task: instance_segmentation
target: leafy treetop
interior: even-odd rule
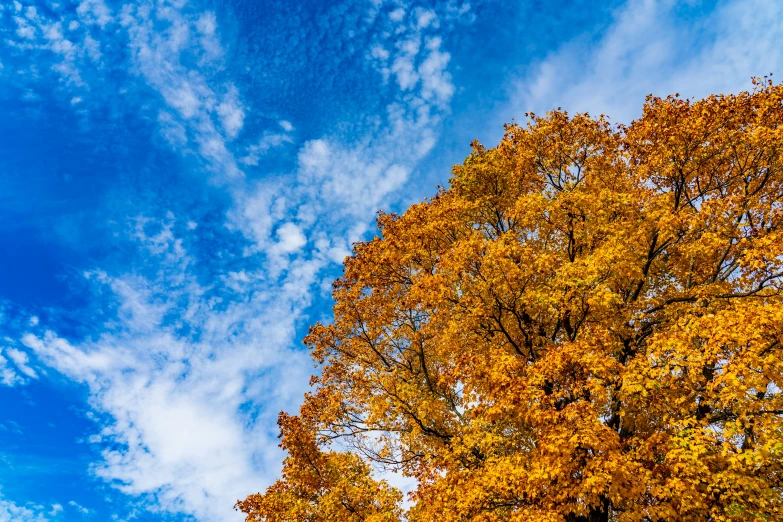
[[[399,215],[379,215],[380,236],[356,246],[335,286],[334,323],[314,326],[305,340],[322,369],[296,418],[281,413],[282,446],[288,453],[281,479],[266,491],[236,504],[251,521],[579,522],[616,521],[726,521],[783,519],[783,279],[783,87],[764,79],[750,92],[699,100],[648,97],[642,117],[628,126],[612,127],[605,118],[559,111],[531,117],[527,126],[508,125],[500,145],[489,150],[476,143],[464,164],[454,168],[449,188]],[[373,468],[394,469],[417,481],[407,509],[403,509],[401,493],[373,475]]]

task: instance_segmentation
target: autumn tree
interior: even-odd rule
[[[509,124],[500,145],[490,150],[476,143],[464,164],[454,168],[449,188],[400,215],[380,214],[377,238],[357,245],[334,289],[334,323],[314,326],[305,340],[321,370],[297,417],[281,416],[283,447],[289,452],[280,482],[238,504],[249,521],[586,521],[770,521],[783,519],[783,165],[783,86],[758,79],[752,92],[694,100],[648,97],[641,117],[628,126],[611,126],[605,118],[555,112],[530,118],[528,125]],[[381,470],[396,470],[417,482],[404,512],[399,493],[377,477]]]

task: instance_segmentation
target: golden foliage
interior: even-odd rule
[[[726,521],[783,519],[783,296],[783,87],[764,80],[752,92],[695,101],[648,97],[642,117],[629,126],[612,128],[605,119],[557,112],[531,117],[528,126],[508,125],[500,145],[490,150],[476,144],[463,165],[455,167],[449,188],[398,216],[381,214],[378,219],[381,236],[356,247],[335,287],[334,324],[314,326],[306,340],[322,370],[298,417],[280,416],[284,447],[288,453],[281,482],[237,505],[253,521],[578,521]],[[372,478],[370,464],[395,469],[418,481],[409,508],[403,513],[396,490]],[[334,436],[350,441],[350,452],[325,450]]]
[[[383,482],[375,482],[370,476],[370,467],[355,454],[325,451],[317,447],[315,435],[303,425],[299,418],[281,414],[278,421],[283,434],[281,446],[290,454],[284,461],[283,478],[270,487],[264,495],[257,494],[237,503],[237,508],[246,513],[248,521],[295,522],[343,521],[348,522],[394,522],[400,520],[401,510],[398,506],[402,498],[400,493]]]

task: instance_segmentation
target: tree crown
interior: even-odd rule
[[[612,127],[605,118],[557,111],[508,127],[498,147],[488,149],[476,143],[464,164],[454,167],[450,187],[399,215],[379,214],[379,237],[356,246],[334,291],[334,323],[314,326],[305,340],[322,369],[296,418],[281,414],[282,447],[288,452],[280,482],[238,504],[249,521],[508,521],[779,520],[783,514],[781,454],[783,447],[783,300],[781,296],[783,240],[783,87],[760,79],[752,92],[694,100],[648,97],[642,116],[629,125]],[[409,510],[401,508],[401,494],[386,482],[373,478],[372,466],[396,470],[416,480]],[[341,451],[329,446],[336,437],[344,442]]]

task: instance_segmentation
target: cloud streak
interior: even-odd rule
[[[32,506],[28,507],[19,505],[12,501],[5,498],[0,494],[0,522],[46,522],[47,520],[42,511],[42,508],[38,506]]]
[[[271,429],[276,411],[244,411],[248,404],[290,404],[307,378],[305,354],[290,348],[297,313],[285,294],[251,291],[246,299],[222,305],[220,296],[232,292],[226,287],[215,292],[201,286],[187,267],[192,262],[174,236],[138,237],[139,248],[149,250],[150,260],[164,270],[154,279],[135,276],[113,277],[99,271],[87,274],[99,291],[111,291],[117,298],[118,316],[96,341],[73,343],[50,330],[26,334],[20,341],[43,363],[88,386],[94,410],[110,414],[111,419],[91,442],[102,448],[103,461],[95,464],[94,472],[129,495],[151,494],[158,509],[195,514],[200,520],[227,520],[235,498],[264,484],[277,465],[273,454],[277,435]]]
[[[750,88],[750,78],[782,70],[783,54],[777,42],[783,38],[783,4],[761,0],[721,2],[710,12],[698,17],[682,16],[681,10],[702,8],[671,1],[631,0],[615,11],[612,23],[596,42],[579,38],[565,44],[541,62],[532,65],[527,74],[514,83],[509,97],[512,102],[501,112],[519,117],[528,110],[541,113],[559,106],[570,111],[609,115],[616,121],[626,123],[638,116],[646,94],[661,96],[678,93],[685,97],[701,97],[717,92],[736,92]]]

